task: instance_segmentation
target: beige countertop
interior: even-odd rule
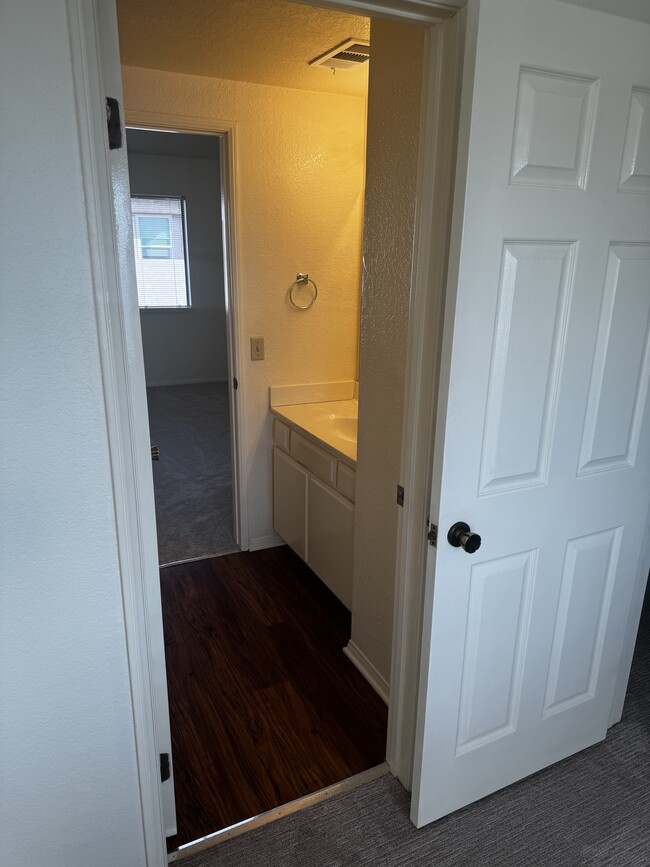
[[[297,429],[308,437],[335,451],[340,456],[356,463],[357,451],[357,433],[358,401],[354,399],[346,400],[296,404],[271,407],[271,412],[282,421]]]

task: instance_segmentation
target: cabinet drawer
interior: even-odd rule
[[[275,419],[273,426],[273,444],[288,452],[289,451],[290,437],[290,428],[277,419]]]
[[[335,486],[336,461],[334,457],[305,438],[293,431],[290,440],[290,450],[291,456],[305,467],[312,473],[330,484]]]
[[[354,503],[355,497],[356,473],[354,469],[339,461],[337,469],[337,475],[336,486],[339,491]]]

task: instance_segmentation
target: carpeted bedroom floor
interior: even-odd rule
[[[394,778],[387,776],[231,840],[180,862],[185,867],[332,867],[367,865],[374,867],[606,867],[648,867],[650,863],[650,606],[646,603],[622,722],[612,729],[606,741],[418,831],[408,822],[408,795]]]
[[[160,447],[160,460],[153,463],[159,558],[160,565],[201,557],[230,553],[238,550],[233,538],[232,487],[230,427],[227,382],[206,383],[208,384],[151,387],[147,389],[151,442]]]

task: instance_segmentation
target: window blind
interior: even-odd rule
[[[149,197],[133,196],[131,200],[136,274],[139,304],[143,308],[181,308],[190,306],[187,252],[185,232],[185,217],[184,200],[179,197]]]

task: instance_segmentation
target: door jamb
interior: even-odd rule
[[[229,380],[229,402],[232,427],[231,440],[233,495],[234,540],[241,550],[249,550],[248,511],[248,481],[244,463],[244,416],[242,404],[244,389],[245,366],[242,362],[243,337],[240,326],[242,318],[238,276],[241,272],[238,248],[238,219],[237,126],[237,122],[138,110],[125,110],[125,123],[127,127],[174,132],[183,132],[219,136],[222,238],[224,261],[224,282]],[[237,380],[238,388],[234,388],[233,380]]]
[[[466,13],[464,9],[455,16],[426,31],[425,64],[422,94],[421,127],[409,318],[408,327],[400,479],[405,491],[404,508],[399,510],[391,674],[391,700],[388,723],[387,763],[407,790],[411,790],[421,643],[425,572],[428,541],[429,518],[440,354],[454,188]]]

